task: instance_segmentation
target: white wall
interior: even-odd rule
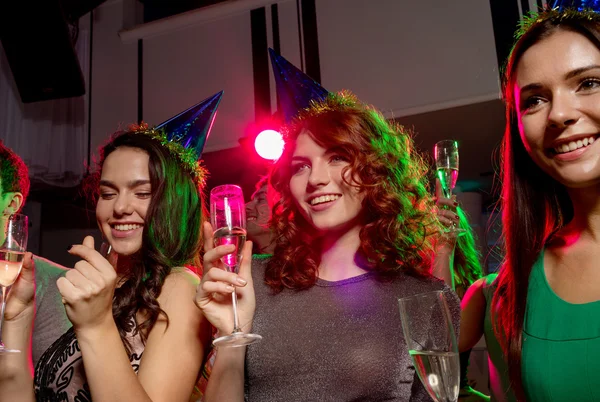
[[[373,104],[383,111],[392,111],[394,116],[414,114],[416,107],[420,111],[429,111],[433,105],[446,103],[465,104],[497,98],[499,93],[498,70],[489,1],[475,0],[449,1],[445,0],[415,1],[375,0],[317,0],[317,9],[319,44],[323,85],[330,90],[351,89],[362,99]]]
[[[499,93],[498,74],[490,10],[488,1],[470,0],[451,2],[444,0],[417,1],[374,0],[316,0],[322,83],[328,90],[351,89],[362,99],[380,108],[389,116],[401,116],[497,98]],[[143,33],[143,118],[151,124],[156,124],[224,88],[225,94],[213,131],[207,143],[206,152],[237,146],[246,126],[254,121],[250,10],[243,10],[193,25],[177,25],[178,17],[169,18],[168,27],[151,34]],[[134,122],[137,117],[137,43],[120,41],[116,33],[124,27],[123,1],[113,0],[95,10],[92,87],[92,144],[94,148],[122,123]],[[292,0],[278,1],[281,53],[299,67],[301,58],[296,2]],[[267,5],[268,43],[273,44],[270,9]],[[274,84],[271,80],[273,106],[275,105]]]
[[[91,145],[93,153],[108,138],[109,134],[126,125],[137,121],[137,44],[123,44],[117,34],[123,27],[124,16],[123,9],[124,5],[121,0],[108,2],[94,10],[92,59],[91,118]]]
[[[250,11],[228,18],[182,29],[163,35],[144,40],[144,119],[152,124],[157,124],[178,113],[221,90],[225,91],[211,134],[206,144],[205,151],[236,147],[238,143],[238,139],[244,135],[245,126],[254,120],[254,100],[250,16]]]
[[[346,88],[395,117],[485,100],[498,95],[497,71],[489,1],[465,0],[450,2],[446,0],[410,1],[384,0],[316,0],[322,82],[330,91]],[[222,89],[225,93],[219,114],[206,151],[233,147],[244,134],[244,128],[254,120],[250,16],[250,10],[243,7],[267,6],[268,43],[272,46],[270,4],[276,2],[267,0],[240,0],[222,3],[223,7],[242,7],[236,11],[191,25],[177,25],[178,16],[169,18],[169,26],[152,35],[143,35],[143,118],[152,125]],[[93,23],[91,94],[91,146],[94,151],[115,130],[138,119],[138,41],[122,41],[118,32],[132,27],[132,0],[109,0],[93,11]],[[301,57],[296,0],[278,1],[281,53],[300,67]],[[82,18],[81,35],[86,34],[89,15]],[[274,84],[272,80],[272,99],[275,106]]]

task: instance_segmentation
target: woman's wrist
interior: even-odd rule
[[[85,343],[93,345],[98,342],[102,342],[108,335],[116,333],[118,336],[118,329],[114,320],[111,316],[109,320],[105,320],[105,322],[92,326],[78,327],[80,328],[74,326],[75,336],[76,334],[77,339],[80,344]]]
[[[5,316],[3,329],[7,329],[8,327],[13,328],[26,327],[30,327],[32,322],[35,317],[35,305],[33,301],[25,307],[20,313],[10,319]]]

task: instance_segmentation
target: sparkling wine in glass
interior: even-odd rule
[[[443,291],[434,291],[399,299],[400,312],[404,336],[417,373],[426,390],[435,402],[456,402],[459,394],[460,380],[460,365],[457,342],[451,317]]]
[[[436,176],[439,180],[441,185],[443,194],[445,198],[451,198],[453,189],[456,185],[459,169],[459,154],[457,141],[451,140],[444,140],[436,143],[434,147],[434,154],[436,166]],[[460,234],[465,231],[454,224],[451,228],[447,231],[456,234]]]
[[[20,214],[0,215],[0,245],[0,288],[2,296],[0,314],[0,354],[13,353],[18,353],[21,351],[6,348],[2,341],[2,329],[8,292],[16,280],[21,270],[26,250],[28,233],[28,217]]]
[[[214,230],[214,246],[235,245],[235,251],[222,257],[221,261],[229,272],[237,273],[241,262],[242,252],[246,239],[246,209],[243,194],[241,188],[235,185],[222,185],[212,189],[210,196],[210,208],[211,224]],[[232,334],[219,337],[212,342],[215,347],[238,347],[258,342],[263,338],[259,335],[243,333],[239,325],[239,320],[237,312],[237,296],[234,288],[232,295],[232,301],[234,316],[234,328]]]

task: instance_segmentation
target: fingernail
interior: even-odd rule
[[[460,204],[456,201],[454,201],[453,204],[454,206],[458,206]]]
[[[73,245],[71,245],[67,247],[67,251],[70,251],[72,249]]]
[[[455,213],[454,219],[458,221],[459,220],[459,216],[456,214]]]
[[[235,281],[241,285],[246,285],[247,283],[247,281],[242,278],[238,276]]]
[[[234,291],[234,287],[232,286],[228,286],[227,285],[226,290],[231,293],[232,292]]]

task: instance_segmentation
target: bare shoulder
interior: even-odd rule
[[[470,288],[474,290],[481,291],[482,288],[488,285],[486,276],[475,281],[470,287]]]
[[[488,286],[488,277],[484,277],[477,280],[471,284],[467,290],[463,299],[464,300],[462,301],[471,299],[473,295],[477,295],[482,294],[484,288]]]
[[[171,272],[165,280],[165,285],[169,282],[171,286],[175,286],[182,285],[180,286],[190,285],[195,288],[200,282],[200,278],[195,272],[190,269],[186,267],[176,267],[171,270]],[[179,283],[183,281],[185,283]]]
[[[196,288],[200,282],[199,276],[190,269],[183,267],[177,267],[172,269],[170,274],[165,279],[158,300],[162,308],[164,308],[170,304],[175,303],[181,303],[182,300],[188,300],[193,306],[193,299],[195,294]]]

